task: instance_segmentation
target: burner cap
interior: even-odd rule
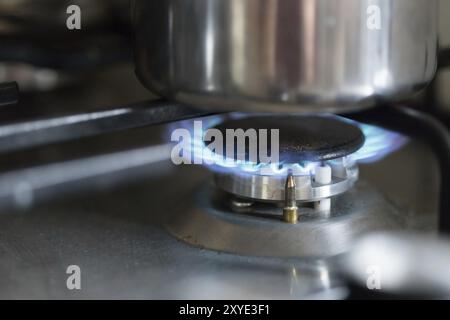
[[[249,129],[268,129],[268,150],[271,151],[270,138],[270,129],[279,129],[280,162],[285,163],[299,163],[305,161],[316,162],[335,159],[344,157],[357,151],[364,143],[364,135],[360,128],[351,124],[332,117],[306,116],[280,116],[262,116],[250,117],[243,119],[225,121],[214,128],[219,130],[225,135],[227,129],[242,129],[245,131]],[[246,142],[246,154],[247,158],[249,154],[249,146]],[[225,144],[223,150],[227,150]]]

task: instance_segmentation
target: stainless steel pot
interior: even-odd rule
[[[436,67],[437,35],[437,0],[153,0],[135,0],[133,14],[136,31],[136,54],[137,74],[147,88],[165,97],[203,107],[251,111],[340,112],[372,106],[379,100],[403,98],[424,87],[433,78]]]

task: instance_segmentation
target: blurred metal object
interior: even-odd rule
[[[166,161],[166,168],[170,167],[170,161],[171,144],[166,144],[102,155],[52,164],[27,168],[11,172],[0,174],[0,208],[5,209],[28,209],[36,203],[46,200],[55,200],[64,195],[88,190],[93,188],[99,190],[129,181],[151,177],[166,172],[157,164]]]
[[[450,239],[440,239],[435,236],[427,235],[400,233],[381,233],[367,236],[357,241],[344,263],[347,274],[362,287],[367,288],[371,277],[378,277],[380,293],[409,296],[442,298],[450,298],[450,280],[448,267],[450,263]]]
[[[49,91],[69,84],[74,81],[74,77],[57,71],[52,69],[36,67],[32,65],[21,63],[0,63],[0,82],[9,81],[12,79],[20,83],[20,88],[22,92],[38,92]]]
[[[429,83],[435,74],[437,49],[437,0],[387,0],[374,2],[370,0],[218,0],[214,1],[196,0],[163,0],[157,1],[135,0],[133,12],[137,39],[136,54],[137,74],[147,88],[165,97],[202,107],[251,111],[341,112],[373,106],[378,100],[396,100],[414,93]],[[380,26],[369,23],[378,17]]]
[[[60,117],[39,119],[23,122],[4,125],[0,125],[0,153],[5,153],[60,142],[104,134],[112,132],[150,125],[155,125],[175,121],[208,115],[206,111],[193,109],[188,106],[159,100],[160,101],[147,101],[117,108],[113,108],[105,110],[101,110],[85,113],[65,115]]]
[[[19,93],[18,86],[16,82],[13,82],[9,83],[0,83],[0,107],[16,104],[19,100]]]

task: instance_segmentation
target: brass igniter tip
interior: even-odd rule
[[[283,218],[285,222],[292,224],[296,224],[298,221],[298,209],[296,203],[296,187],[294,177],[291,171],[290,171],[286,180],[285,191],[285,205],[283,211]]]

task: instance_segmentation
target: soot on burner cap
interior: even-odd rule
[[[225,137],[227,129],[242,129],[245,131],[249,129],[254,129],[257,131],[261,129],[267,129],[269,133],[268,142],[268,150],[271,150],[270,129],[279,129],[279,142],[280,162],[289,163],[296,163],[304,161],[310,161],[315,162],[335,159],[344,157],[357,151],[364,143],[364,135],[360,128],[351,124],[332,117],[306,116],[282,116],[262,116],[250,117],[243,119],[226,121],[214,127],[221,131]],[[249,153],[249,146],[246,142],[246,153],[247,157]]]

